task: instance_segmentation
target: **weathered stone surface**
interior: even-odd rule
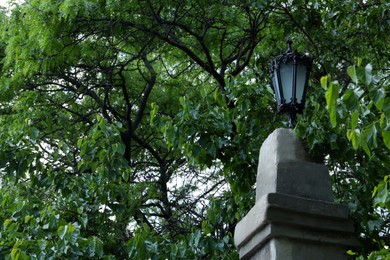
[[[250,251],[256,246],[260,246],[275,237],[279,236],[311,241],[320,241],[323,243],[334,243],[348,246],[352,246],[356,245],[356,240],[350,238],[354,230],[353,224],[348,218],[348,210],[346,206],[328,202],[308,199],[277,193],[265,195],[257,201],[255,205],[241,221],[237,225],[234,237],[235,245],[239,248],[246,244],[244,251]]]
[[[347,248],[353,248],[358,245],[357,240],[354,236],[354,229],[353,222],[348,219],[348,211],[346,206],[324,201],[314,200],[276,193],[265,195],[257,201],[255,205],[243,219],[236,226],[234,238],[235,244],[239,249],[240,259],[347,259],[346,253]]]
[[[265,141],[260,150],[257,178],[256,196],[256,200],[268,193],[281,193],[308,198],[329,201],[333,201],[333,196],[328,171],[325,165],[313,163],[305,150],[301,141],[297,139],[293,131],[289,129],[276,129]]]
[[[333,245],[319,244],[311,244],[306,242],[300,241],[295,241],[288,239],[281,238],[279,239],[274,239],[269,241],[263,248],[249,259],[256,260],[265,260],[269,259],[282,260],[309,260],[313,259],[318,260],[339,260],[346,259],[345,254],[345,248]]]
[[[289,259],[347,259],[346,250],[357,246],[357,240],[354,236],[354,228],[353,223],[348,217],[348,210],[346,206],[335,204],[333,200],[332,190],[328,172],[326,166],[312,162],[306,152],[302,144],[291,130],[285,129],[277,129],[266,139],[260,150],[256,194],[256,204],[236,226],[234,237],[235,245],[239,248],[240,259],[259,259],[263,260],[272,259],[282,260]]]
[[[279,162],[296,161],[312,161],[310,157],[306,151],[302,143],[296,136],[292,129],[279,128],[269,135],[263,143],[260,152],[263,156],[259,159],[264,159],[267,165],[275,165]]]

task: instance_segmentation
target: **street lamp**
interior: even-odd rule
[[[312,64],[312,59],[308,56],[299,54],[297,51],[292,51],[291,46],[292,42],[289,38],[287,42],[288,47],[287,52],[275,58],[272,62],[270,67],[271,69],[271,77],[273,81],[273,85],[277,102],[278,110],[279,113],[289,113],[289,127],[292,128],[295,126],[295,117],[297,113],[302,114],[305,104],[305,97],[308,80]]]

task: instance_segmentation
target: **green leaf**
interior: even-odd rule
[[[328,111],[329,109],[330,120],[333,127],[336,127],[337,123],[337,111],[336,102],[338,97],[339,91],[340,88],[338,83],[334,82],[329,84],[329,87],[325,94],[327,105]]]
[[[11,259],[14,260],[28,260],[31,258],[27,256],[27,254],[18,248],[14,248],[13,250],[12,248],[11,255]]]
[[[3,227],[6,231],[8,227],[12,222],[12,219],[6,219],[3,224]]]
[[[389,260],[390,256],[390,250],[387,248],[382,248],[381,250],[377,251],[371,252],[368,257],[367,260]],[[362,259],[364,258],[359,258],[359,260]]]
[[[367,144],[371,144],[375,149],[378,146],[377,141],[377,134],[378,132],[376,124],[371,124],[363,130],[363,132],[362,136],[364,140]]]
[[[350,77],[355,84],[359,83],[358,82],[358,78],[356,72],[356,68],[353,64],[353,66],[348,67],[347,72]]]
[[[38,246],[42,252],[43,251],[46,249],[47,245],[48,244],[46,240],[42,239],[41,239],[39,240],[38,241]]]
[[[347,90],[346,90],[343,96],[342,101],[348,111],[357,111],[359,107],[359,102],[357,97],[354,91],[349,89]]]
[[[28,223],[29,221],[32,217],[33,216],[27,215],[26,215],[24,219],[24,223]]]
[[[369,157],[371,157],[371,151],[367,143],[368,142],[366,142],[363,140],[361,140],[360,143],[362,148]],[[362,136],[363,138],[363,135]]]
[[[321,85],[321,87],[325,90],[327,90],[328,86],[328,82],[330,82],[330,76],[328,75],[326,76],[321,77],[320,81]]]
[[[18,249],[12,249],[11,254],[11,259],[14,260],[18,260],[19,258],[20,250]]]
[[[365,67],[365,81],[366,85],[370,85],[371,84],[373,79],[372,74],[372,66],[371,64],[367,64]]]
[[[371,157],[371,149],[378,148],[377,137],[378,130],[376,124],[371,124],[363,129],[361,136],[360,144],[363,149],[366,153],[367,155]]]
[[[95,252],[98,257],[102,257],[104,253],[103,248],[103,243],[99,238],[95,237],[96,244],[95,251]]]
[[[60,238],[60,239],[64,239],[64,238],[67,233],[68,229],[68,225],[64,225],[66,226],[60,226],[57,231],[57,233]]]
[[[390,118],[390,97],[386,97],[383,104],[382,109],[384,113],[387,118]]]
[[[82,213],[79,217],[79,221],[80,220],[83,227],[85,228],[87,226],[88,220],[88,215],[86,213]]]
[[[390,194],[388,176],[386,176],[385,179],[378,184],[375,190],[374,197],[374,205],[378,205],[384,207],[385,207],[389,206],[390,200]]]
[[[183,109],[186,110],[188,109],[188,104],[185,97],[183,96],[179,98],[179,101]]]
[[[382,130],[382,135],[383,141],[385,145],[387,148],[388,149],[390,150],[390,131]]]
[[[355,129],[353,130],[349,130],[347,134],[347,136],[348,140],[352,142],[353,147],[356,151],[359,147],[360,143],[360,131],[359,129]]]
[[[39,131],[38,129],[34,127],[30,127],[30,135],[33,139],[37,139],[38,135],[39,135]]]
[[[382,110],[384,104],[385,98],[385,91],[381,88],[370,91],[370,96],[378,110]]]
[[[45,230],[49,229],[50,225],[51,224],[47,223],[43,225],[42,228],[44,230]]]
[[[359,68],[361,66],[362,62],[363,61],[361,57],[357,57],[356,59],[357,65]]]
[[[201,238],[201,234],[202,235],[200,231],[201,230],[197,230],[196,232],[195,230],[194,237],[194,246],[197,247],[198,247],[199,242]]]
[[[154,103],[151,104],[150,119],[150,125],[153,125],[157,114],[158,112],[158,106]]]
[[[25,201],[17,201],[17,202],[14,209],[13,210],[13,215],[15,215],[15,214],[20,212],[23,208],[25,205]]]
[[[351,115],[351,128],[353,129],[357,128],[358,124],[359,114],[359,112],[355,111],[356,112],[352,112]]]

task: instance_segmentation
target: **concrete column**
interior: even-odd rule
[[[325,165],[312,162],[300,141],[296,137],[293,131],[289,129],[276,129],[264,142],[260,150],[257,178],[256,199],[255,205],[241,221],[236,225],[234,237],[235,244],[239,250],[240,259],[282,260],[329,259],[333,260],[342,259],[347,259],[346,251],[357,246],[357,240],[354,235],[354,224],[348,217],[348,210],[346,206],[334,203],[332,189],[328,171]]]

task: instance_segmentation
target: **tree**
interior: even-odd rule
[[[385,48],[388,37],[388,4],[377,1],[356,2],[318,1],[151,1],[147,0],[127,1],[45,1],[31,0],[16,6],[3,15],[2,35],[1,120],[0,133],[1,137],[1,214],[0,251],[2,257],[21,258],[66,258],[70,257],[111,258],[236,258],[232,237],[235,223],[247,212],[253,203],[258,150],[265,137],[276,127],[283,125],[276,111],[268,77],[268,60],[284,50],[283,42],[291,35],[296,49],[309,51],[315,58],[308,108],[295,130],[306,140],[312,154],[320,160],[326,156],[333,178],[338,199],[349,204],[366,246],[360,251],[363,255],[382,248],[387,242],[388,205],[387,194],[388,142],[387,125],[388,53]],[[364,59],[353,67],[356,56]],[[322,109],[327,104],[329,113]],[[358,66],[371,63],[363,69]],[[371,199],[374,188],[376,197]]]

